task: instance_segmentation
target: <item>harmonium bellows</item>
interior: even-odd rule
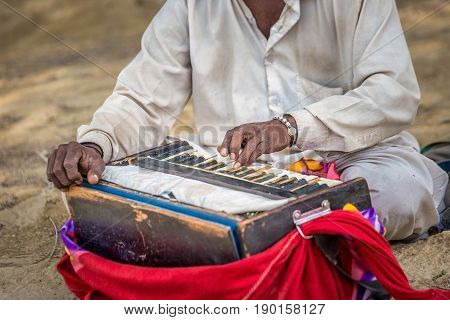
[[[67,203],[75,226],[75,237],[80,246],[104,257],[120,262],[145,266],[168,267],[224,264],[259,253],[272,245],[294,228],[292,214],[294,210],[306,211],[319,207],[324,200],[328,200],[332,209],[340,209],[347,203],[351,203],[361,210],[369,208],[371,204],[367,183],[362,177],[343,183],[312,176],[306,176],[260,164],[237,168],[231,163],[199,153],[191,144],[185,141],[175,141],[109,164],[111,166],[137,166],[141,168],[221,187],[227,190],[239,191],[275,200],[287,199],[283,204],[270,210],[232,214],[178,201],[169,197],[157,196],[103,180],[97,186],[83,182],[82,186],[73,186],[66,194]]]

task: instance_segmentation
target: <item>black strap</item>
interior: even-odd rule
[[[338,236],[330,235],[314,235],[315,241],[319,249],[336,268],[345,276],[352,281],[357,283],[372,293],[372,297],[376,300],[387,300],[391,299],[391,297],[378,280],[370,281],[355,281],[342,267],[339,262],[339,247],[338,245],[339,241]]]

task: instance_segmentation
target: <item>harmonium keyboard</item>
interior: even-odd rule
[[[246,167],[234,168],[232,163],[223,161],[216,157],[208,157],[199,153],[189,142],[178,140],[172,142],[111,163],[107,166],[138,166],[142,170],[155,171],[224,188],[224,193],[228,190],[238,191],[264,197],[263,199],[284,200],[282,205],[269,210],[244,212],[232,214],[219,210],[213,210],[166,197],[157,196],[115,183],[102,180],[96,185],[91,185],[86,182],[79,186],[73,186],[66,194],[67,204],[75,226],[75,237],[80,246],[102,256],[119,262],[145,266],[168,267],[224,264],[256,254],[270,247],[295,227],[292,218],[293,211],[305,212],[320,206],[327,199],[333,209],[340,209],[347,203],[351,203],[361,210],[372,207],[367,182],[362,177],[344,183],[312,176],[307,176],[257,163]]]

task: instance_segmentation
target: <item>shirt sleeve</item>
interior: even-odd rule
[[[353,63],[352,67],[353,77],[352,89],[341,95],[334,95],[306,106],[303,110],[290,112],[297,122],[298,132],[298,139],[297,146],[302,149],[311,149],[319,151],[338,151],[349,152],[368,147],[373,145],[400,132],[411,125],[416,115],[420,94],[418,85],[394,0],[378,1],[368,1],[362,2],[353,38],[352,49]]]
[[[183,109],[191,95],[191,70],[189,48],[188,16],[186,2],[182,0],[168,0],[152,21],[143,36],[141,43],[141,50],[131,63],[120,73],[113,93],[95,113],[90,124],[81,126],[78,130],[78,143],[91,142],[97,144],[102,148],[106,162],[148,149],[161,143]]]

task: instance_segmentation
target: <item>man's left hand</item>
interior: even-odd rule
[[[254,162],[263,154],[267,154],[280,151],[290,146],[291,138],[287,128],[283,123],[278,120],[273,120],[265,122],[252,123],[239,126],[227,132],[222,143],[218,148],[219,153],[223,156],[230,156],[231,160],[236,160],[235,167],[248,166]],[[288,121],[295,125],[295,120],[289,115]]]

